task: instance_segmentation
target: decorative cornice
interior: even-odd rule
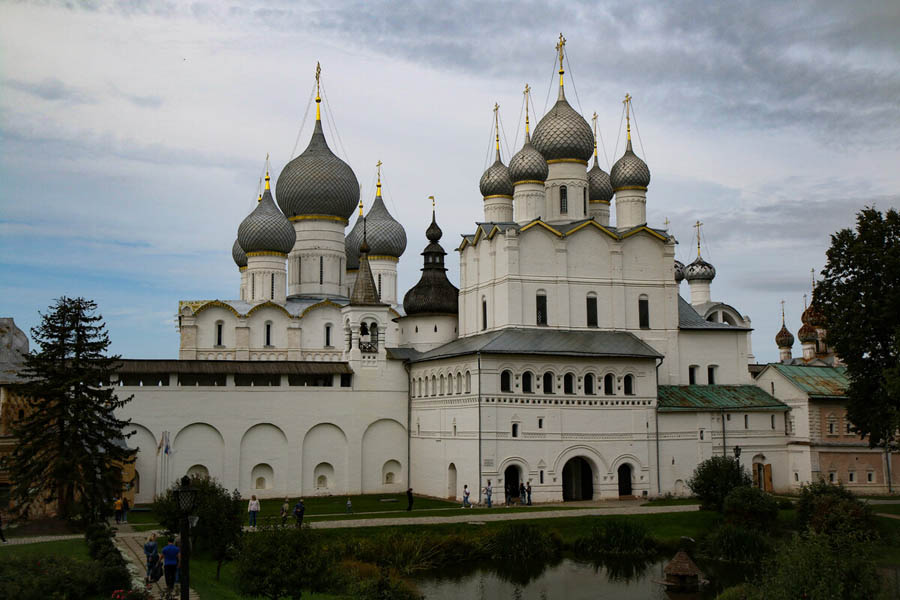
[[[289,217],[289,220],[293,222],[305,220],[317,220],[332,221],[342,223],[347,226],[350,221],[346,218],[330,215],[296,215]]]
[[[646,226],[640,226],[620,236],[621,239],[624,239],[641,232],[645,232],[663,241],[668,241],[669,238],[661,234]]]
[[[485,200],[496,198],[513,199],[513,196],[502,194],[495,194],[493,195],[483,196],[484,199]]]
[[[618,240],[619,238],[615,233],[591,219],[577,226],[566,233],[567,237],[587,227],[592,226],[598,229],[612,238]]]
[[[522,180],[514,182],[514,186],[522,184],[533,184],[544,185],[545,182],[540,180]]]
[[[570,158],[562,158],[560,159],[552,159],[545,161],[549,164],[564,163],[574,163],[583,165],[587,167],[587,162],[586,160]]]
[[[623,187],[616,188],[615,187],[614,192],[629,190],[636,190],[643,191],[647,192],[648,188],[644,186],[621,186]]]
[[[553,233],[559,237],[563,237],[563,233],[554,228],[540,220],[536,220],[521,228],[520,232],[526,231],[536,226],[540,226]]]
[[[255,251],[246,253],[247,257],[272,256],[284,258],[287,258],[287,254],[279,252],[273,251]]]

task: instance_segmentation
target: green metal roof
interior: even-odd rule
[[[772,366],[791,381],[794,385],[812,397],[844,397],[850,382],[847,376],[845,367],[806,366],[800,365],[788,365],[775,363]]]
[[[741,410],[747,411],[774,410],[779,411],[788,410],[788,406],[755,385],[695,385],[681,386],[659,385],[658,390],[658,409],[661,412]]]

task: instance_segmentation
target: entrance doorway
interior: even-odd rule
[[[575,457],[566,462],[563,469],[563,501],[584,500],[591,500],[593,496],[593,474],[592,469],[587,460],[582,457]]]
[[[448,482],[447,495],[448,499],[452,500],[456,500],[457,488],[457,470],[454,463],[450,463],[448,470]]]
[[[632,496],[632,469],[630,464],[625,463],[618,467],[617,473],[618,477],[618,486],[619,496]]]
[[[504,472],[504,487],[505,497],[507,504],[511,502],[513,498],[519,497],[520,477],[519,468],[514,465],[509,465]]]

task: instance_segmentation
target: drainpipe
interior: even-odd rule
[[[407,372],[408,378],[408,396],[407,403],[408,407],[407,414],[407,481],[407,487],[412,489],[411,480],[411,409],[412,387],[413,384],[411,378],[411,363],[405,361],[404,366]]]
[[[723,456],[727,457],[726,431],[725,418],[726,417],[725,413],[725,409],[721,409],[722,430],[723,436]]]
[[[656,459],[657,485],[657,491],[658,495],[661,495],[661,480],[660,447],[659,429],[658,410],[658,398],[659,376],[659,368],[662,364],[664,360],[664,356],[656,366],[657,404],[654,411],[655,415]]]
[[[887,471],[886,469],[888,484],[888,488],[889,494],[893,494],[892,483],[891,463],[890,448],[886,444],[885,450],[885,454],[887,466]]]
[[[477,351],[477,356],[478,382],[477,403],[478,417],[478,501],[480,506],[482,502],[481,492],[482,488],[481,484],[482,480],[482,442],[481,437],[482,433],[481,420],[481,403],[482,383],[481,352]]]

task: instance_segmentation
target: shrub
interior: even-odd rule
[[[772,552],[772,545],[768,539],[757,531],[745,529],[732,525],[727,524],[715,530],[704,542],[702,548],[705,555],[714,559],[728,562],[760,564],[764,558]]]
[[[99,584],[96,570],[88,563],[61,556],[47,556],[39,559],[31,558],[6,558],[0,562],[0,597],[21,600],[45,600],[49,598],[63,600],[81,600],[90,598],[104,591]]]
[[[737,460],[724,456],[715,456],[700,463],[687,483],[693,494],[697,496],[703,509],[722,511],[725,498],[732,489],[742,486],[749,486],[751,482],[750,476],[743,470]]]
[[[777,506],[779,510],[790,510],[794,508],[794,503],[790,499],[786,498],[779,498],[777,501]]]
[[[344,546],[342,554],[376,565],[389,567],[405,575],[418,571],[433,569],[473,558],[478,558],[484,555],[483,541],[477,539],[453,535],[449,536],[418,532],[395,530],[359,540],[351,541]]]
[[[648,555],[654,553],[656,549],[656,543],[650,536],[648,531],[644,524],[638,521],[618,518],[601,519],[586,535],[576,539],[572,548],[579,554],[594,556],[607,554],[624,555]]]
[[[748,584],[741,584],[726,589],[717,596],[716,595],[716,600],[750,600],[756,597],[756,593],[753,587]]]
[[[821,481],[803,486],[797,505],[797,518],[798,526],[802,531],[808,528],[817,533],[832,535],[848,535],[870,538],[875,536],[874,521],[870,507],[841,485],[836,485]]]
[[[559,556],[562,549],[562,542],[558,534],[548,532],[543,529],[531,524],[512,523],[501,527],[490,535],[485,546],[485,551],[490,558],[497,560],[519,562],[549,561]]]
[[[371,563],[364,563],[356,561],[343,561],[340,565],[346,580],[344,591],[353,597],[365,600],[418,600],[423,597],[413,584],[399,577],[396,572],[386,567],[379,568]]]
[[[733,489],[725,498],[723,510],[727,522],[744,527],[755,527],[766,530],[770,529],[777,519],[778,507],[775,499],[770,495],[755,487],[749,486],[742,486]]]

